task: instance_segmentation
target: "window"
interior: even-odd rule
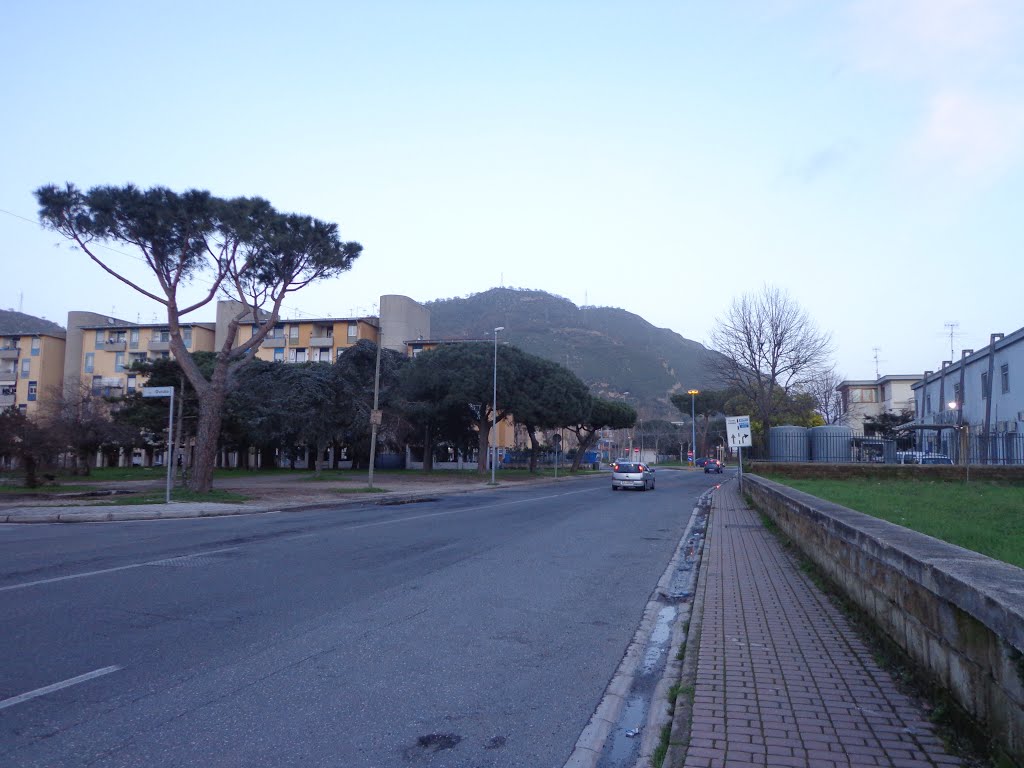
[[[129,353],[129,364],[142,363],[147,362],[147,353],[143,352],[139,353]]]
[[[84,372],[89,373],[94,373],[95,352],[90,352],[85,354]]]
[[[273,360],[276,362],[283,362],[285,358],[284,353],[285,351],[283,347],[278,347],[273,349]]]
[[[160,329],[153,332],[152,340],[156,342],[167,343],[170,341],[170,333],[169,329]]]
[[[119,351],[115,353],[115,365],[114,363],[115,372],[119,373],[124,371],[125,352]]]
[[[181,329],[182,339],[183,343],[186,348],[190,348],[192,345],[192,327],[185,327]]]
[[[19,404],[18,407],[19,412],[23,415],[27,413],[27,405],[25,404]]]
[[[103,330],[97,330],[95,333],[95,349],[103,349],[106,337]]]
[[[961,392],[959,383],[955,383],[953,386],[953,400],[958,406],[962,403],[961,396]]]
[[[139,344],[140,337],[140,333],[138,328],[130,329],[129,338],[129,346],[132,348],[137,348]]]
[[[306,362],[307,358],[306,349],[297,349],[293,348],[289,350],[289,361],[292,362],[300,362],[298,363]]]
[[[348,326],[348,338],[350,341],[358,339],[358,323],[350,323]]]
[[[30,374],[31,366],[31,362],[29,358],[22,359],[21,370],[21,377],[27,378]]]
[[[314,351],[313,359],[316,361],[327,362],[331,362],[331,348],[319,348]]]
[[[1009,393],[1009,369],[1008,364],[1003,364],[1001,367],[1001,389],[1002,393]]]
[[[295,324],[291,324],[288,329],[288,334],[290,339],[297,340],[299,337],[299,325]]]
[[[988,373],[984,371],[981,375],[981,391],[983,399],[988,399],[989,395],[989,388]]]
[[[37,381],[28,381],[28,392],[27,401],[35,401],[37,398]]]
[[[40,353],[40,349],[41,341],[39,337],[33,337],[31,341],[31,356],[38,356]]]
[[[872,403],[877,402],[877,390],[873,387],[855,387],[850,389],[850,402],[855,403]]]
[[[127,392],[130,393],[134,392],[136,389],[136,383],[137,379],[136,375],[129,375],[127,378]]]

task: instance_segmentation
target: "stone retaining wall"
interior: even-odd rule
[[[1024,761],[1024,570],[755,476],[744,475],[744,491],[755,507],[775,521],[783,533],[923,668],[932,674],[977,721],[982,722],[1001,746],[1019,763]]]

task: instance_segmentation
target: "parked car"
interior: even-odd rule
[[[629,488],[636,488],[645,491],[649,488],[654,491],[655,485],[655,479],[654,470],[646,464],[638,462],[617,462],[613,465],[612,491]]]
[[[695,465],[697,467],[704,467],[711,459],[707,457],[696,458]]]
[[[713,459],[707,459],[704,468],[704,473],[716,473],[721,474],[723,471],[723,467],[720,461]]]
[[[896,452],[897,463],[906,464],[950,465],[954,463],[948,455],[935,453],[927,453],[919,451]]]

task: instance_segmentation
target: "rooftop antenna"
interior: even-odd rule
[[[873,347],[874,358],[875,365],[875,369],[876,379],[880,377],[879,366],[879,362],[884,362],[879,359],[880,348],[876,347]]]
[[[954,360],[954,336],[960,334],[955,334],[955,330],[959,327],[959,323],[955,321],[952,321],[944,323],[944,327],[948,329],[950,341],[950,360]]]
[[[19,297],[18,312],[21,313],[23,312],[23,292],[19,292]]]

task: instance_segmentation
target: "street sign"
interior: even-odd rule
[[[142,387],[141,390],[143,398],[168,397],[173,396],[173,387],[169,386],[163,387]]]
[[[371,410],[370,417],[370,424],[372,425],[381,426],[382,422],[382,411],[378,409],[374,410]]]
[[[748,447],[752,446],[750,420],[749,416],[726,417],[727,436],[730,448],[744,447]]]

